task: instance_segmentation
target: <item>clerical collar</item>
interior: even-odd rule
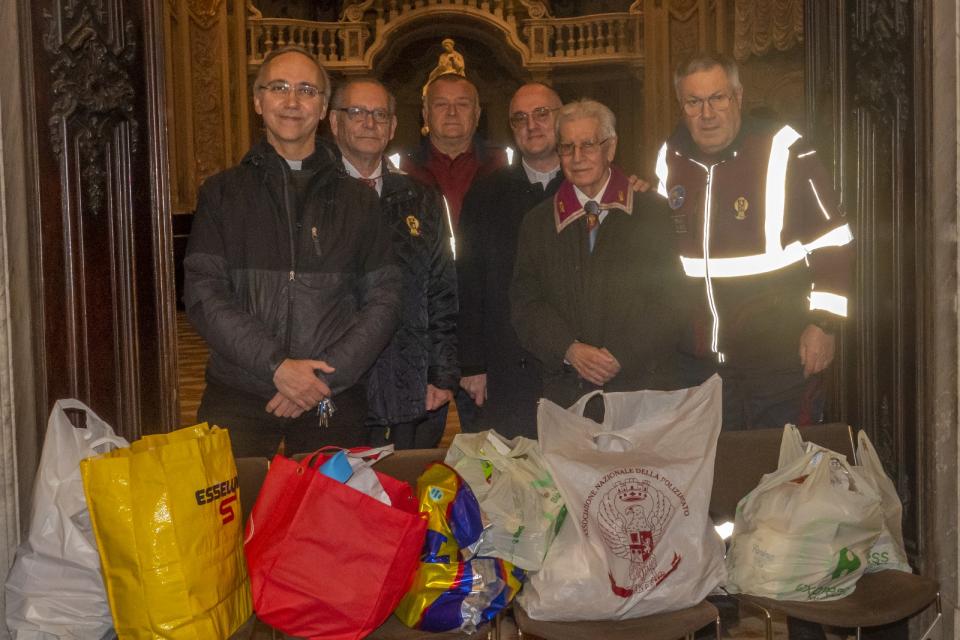
[[[547,172],[542,172],[535,169],[528,164],[525,159],[521,159],[522,165],[528,180],[531,184],[540,183],[545,190],[549,183],[559,174],[560,170],[559,164],[554,168]]]
[[[382,160],[378,165],[376,170],[369,176],[363,176],[355,166],[343,155],[342,160],[347,173],[352,177],[359,179],[374,188],[380,196],[382,191],[383,179],[383,165]]]
[[[578,219],[585,215],[584,204],[591,199],[597,201],[602,212],[618,208],[628,214],[632,213],[634,192],[630,187],[627,176],[617,167],[611,166],[609,175],[603,187],[595,198],[589,198],[568,180],[564,180],[554,197],[554,213],[556,228],[558,233]]]
[[[300,171],[302,168],[303,160],[291,160],[284,158],[291,170],[296,171]]]

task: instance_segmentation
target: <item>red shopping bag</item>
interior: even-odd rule
[[[376,473],[392,503],[392,507],[317,472],[317,467],[330,457],[318,452],[297,463],[280,455],[274,457],[247,524],[245,551],[252,588],[254,607],[257,617],[283,632],[297,637],[352,640],[365,637],[385,621],[408,589],[418,564],[427,524],[421,517],[409,483]]]

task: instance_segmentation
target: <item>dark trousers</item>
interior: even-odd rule
[[[265,407],[269,400],[208,381],[198,412],[198,420],[228,429],[234,457],[272,457],[283,440],[286,455],[313,451],[327,445],[346,447],[367,445],[367,435],[364,425],[367,412],[366,391],[361,385],[356,385],[333,397],[336,410],[327,427],[320,427],[316,410],[308,411],[297,418],[280,418],[266,412]]]
[[[798,363],[795,367],[775,369],[744,368],[718,364],[706,359],[696,359],[684,356],[681,360],[682,371],[686,386],[694,386],[702,383],[715,372],[722,378],[723,398],[723,431],[759,428],[779,428],[788,423],[800,426],[822,422],[826,397],[822,374],[817,374],[804,378],[802,366]]]
[[[391,444],[398,450],[405,449],[426,449],[438,447],[445,429],[449,407],[449,403],[436,410],[429,412],[424,416],[416,420],[387,426],[370,426],[368,433],[369,445],[376,447]]]

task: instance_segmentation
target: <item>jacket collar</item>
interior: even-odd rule
[[[347,175],[339,160],[338,151],[332,143],[318,136],[316,140],[314,152],[303,161],[303,170],[311,170],[315,172],[329,173],[333,175],[341,174]],[[254,144],[242,159],[241,164],[247,164],[261,168],[269,173],[281,173],[284,169],[285,161],[264,137]]]
[[[611,175],[606,188],[597,201],[602,211],[618,209],[628,214],[632,213],[634,193],[629,184],[628,178],[618,167],[611,165]],[[554,197],[554,216],[556,228],[558,233],[578,219],[583,217],[586,213],[575,192],[573,183],[568,180],[564,180]]]
[[[776,123],[768,119],[744,116],[742,120],[740,131],[730,145],[718,153],[708,157],[700,151],[693,139],[685,123],[681,120],[668,140],[668,145],[685,156],[704,163],[721,161],[730,158],[740,150],[748,139],[756,135],[765,135],[772,134],[779,128]]]

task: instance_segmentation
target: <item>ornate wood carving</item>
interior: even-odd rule
[[[37,276],[36,329],[38,336],[39,415],[46,415],[53,400],[64,397],[81,398],[128,439],[176,426],[175,369],[171,249],[166,166],[162,66],[159,56],[160,14],[167,0],[19,0],[26,16],[24,28],[33,47],[24,71],[31,88],[27,108],[36,117],[30,124],[33,143],[26,146],[29,165],[35,169],[37,189],[28,211],[32,217],[31,251]]]
[[[850,52],[852,67],[858,70],[853,77],[853,96],[856,106],[870,109],[879,121],[896,125],[902,130],[910,113],[907,89],[907,68],[910,51],[903,48],[903,40],[909,36],[908,18],[911,4],[908,0],[878,0],[861,7],[865,28],[851,38]]]
[[[807,100],[809,120],[823,129],[817,139],[827,146],[825,156],[835,158],[835,180],[856,237],[857,259],[852,305],[838,360],[837,387],[831,416],[866,430],[875,444],[888,473],[893,477],[904,505],[904,538],[915,562],[922,550],[920,505],[917,499],[924,472],[918,465],[921,442],[918,432],[926,394],[922,351],[925,310],[923,262],[926,256],[924,222],[926,203],[924,153],[928,121],[923,113],[922,92],[914,89],[922,77],[925,63],[916,46],[925,5],[904,0],[856,0],[844,3],[807,3]]]
[[[61,5],[56,13],[44,11],[47,27],[43,40],[44,48],[57,59],[51,67],[53,93],[56,97],[49,123],[51,141],[55,154],[63,161],[66,148],[67,121],[77,133],[78,152],[82,160],[81,175],[85,213],[96,214],[103,210],[107,186],[107,176],[104,160],[108,141],[114,128],[124,122],[129,128],[131,153],[136,154],[139,140],[139,126],[132,116],[134,93],[128,70],[136,52],[133,23],[128,20],[115,34],[102,3],[95,0],[69,0]]]
[[[193,104],[195,173],[195,189],[208,177],[226,168],[228,158],[225,150],[224,127],[224,120],[230,117],[229,109],[224,105],[219,89],[223,81],[222,74],[224,53],[221,49],[222,44],[217,34],[197,28],[191,30],[191,68],[190,81],[192,85]]]
[[[218,18],[223,0],[188,0],[188,6],[191,16],[201,28],[206,29],[210,28]]]
[[[787,51],[803,41],[803,29],[804,25],[803,0],[737,0],[735,8],[735,24],[734,55],[737,60],[743,61],[752,56],[763,56],[772,50]]]

